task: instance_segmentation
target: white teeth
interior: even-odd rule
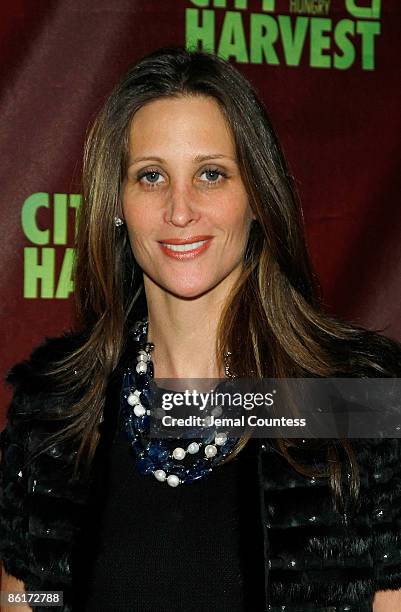
[[[189,251],[197,248],[207,241],[206,240],[202,240],[202,241],[192,243],[176,245],[166,243],[162,243],[164,246],[174,251]]]

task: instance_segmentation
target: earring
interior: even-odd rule
[[[115,218],[114,216],[114,223],[116,227],[121,227],[124,223],[124,222],[120,217],[116,216]]]

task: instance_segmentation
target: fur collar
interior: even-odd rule
[[[52,390],[52,386],[45,374],[50,363],[61,359],[78,348],[87,336],[84,332],[65,331],[62,335],[55,337],[46,337],[32,352],[30,357],[18,363],[11,368],[6,378],[6,382],[21,392],[30,396],[38,393],[47,392]]]

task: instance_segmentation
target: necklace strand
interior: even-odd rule
[[[148,321],[146,317],[135,324],[132,335],[136,348],[136,363],[134,368],[127,367],[124,373],[121,395],[121,411],[123,428],[136,457],[136,467],[141,474],[152,474],[160,482],[165,482],[172,487],[197,480],[206,476],[232,451],[238,439],[228,438],[226,432],[222,432],[207,426],[202,428],[203,436],[188,442],[180,438],[169,443],[166,439],[149,439],[150,421],[165,414],[163,408],[154,408],[157,395],[157,387],[153,379],[154,372],[151,354],[155,345],[147,340]],[[229,358],[231,354],[228,350],[224,356],[226,378],[233,379],[238,378],[230,369]],[[221,415],[221,407],[217,406],[210,412],[215,416]],[[199,432],[199,428],[195,428],[191,431]]]

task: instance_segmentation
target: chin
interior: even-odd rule
[[[155,284],[164,291],[178,298],[191,300],[198,298],[213,290],[221,284],[225,284],[230,277],[231,270],[225,272],[220,270],[220,274],[216,275],[210,274],[210,269],[208,273],[201,274],[188,271],[187,275],[181,274],[170,274],[147,275],[151,282]]]
[[[186,299],[195,299],[209,292],[219,284],[220,280],[200,278],[198,277],[192,277],[189,274],[187,278],[178,278],[177,276],[167,279],[166,278],[162,279],[160,278],[157,284],[167,292],[179,298]]]
[[[195,286],[177,286],[176,284],[172,284],[168,287],[166,287],[167,291],[172,294],[179,298],[184,299],[195,299],[205,294],[212,289],[212,286],[205,286],[204,284]]]

